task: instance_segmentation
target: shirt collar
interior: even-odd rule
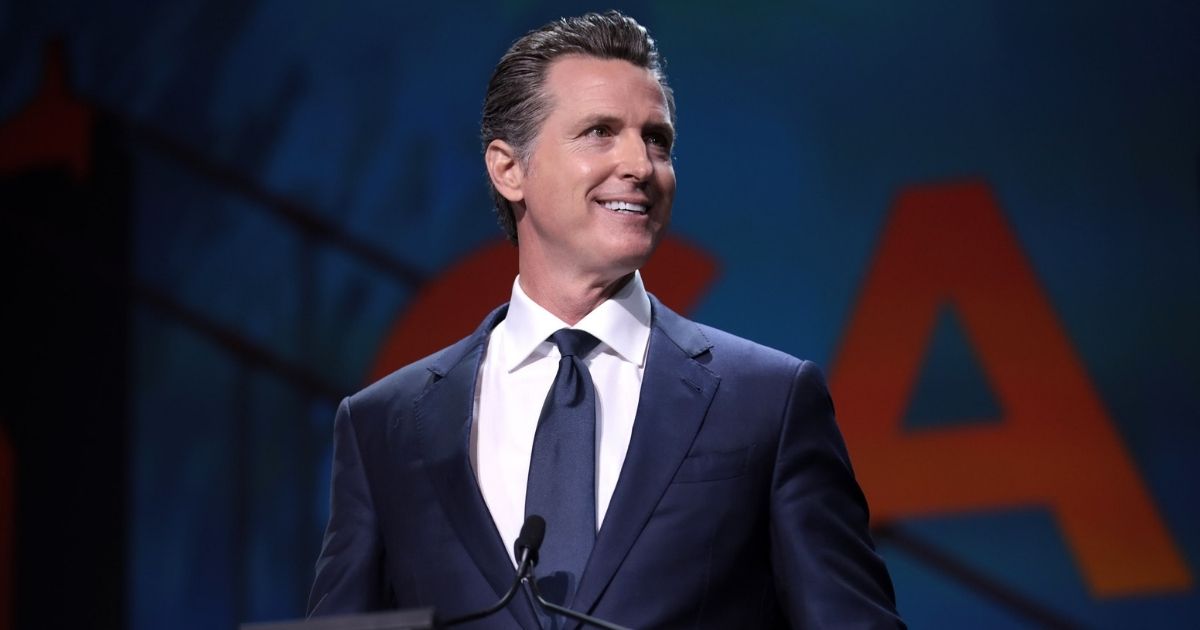
[[[651,305],[639,272],[635,272],[633,278],[613,296],[596,307],[573,327],[592,334],[622,359],[639,367],[643,366],[650,333]],[[521,288],[518,277],[514,282],[509,308],[505,320],[505,371],[512,371],[524,363],[544,342],[549,345],[548,337],[558,329],[572,328],[532,300]]]

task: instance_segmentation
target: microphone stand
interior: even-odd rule
[[[533,555],[527,548],[522,555],[521,562],[517,570],[517,578],[512,584],[509,589],[497,603],[486,609],[465,615],[438,622],[437,626],[443,628],[465,623],[489,616],[503,609],[514,597],[521,583],[529,573],[532,567]]]
[[[538,560],[538,553],[545,534],[545,521],[540,515],[530,515],[526,519],[514,547],[516,554],[520,558],[515,579],[509,589],[497,603],[487,609],[439,622],[435,621],[435,627],[442,628],[477,620],[497,612],[505,607],[513,598],[521,583],[528,585],[537,602],[546,610],[579,622],[606,630],[630,630],[630,629],[575,611],[546,600],[539,591],[533,569]]]
[[[530,566],[522,579],[530,588],[537,601],[543,608],[576,621],[589,625],[607,630],[630,630],[630,629],[587,615],[553,603],[543,598],[538,588],[536,579]]]

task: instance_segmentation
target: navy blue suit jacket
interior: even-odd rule
[[[891,580],[869,537],[867,505],[853,475],[824,380],[816,365],[687,320],[652,298],[652,328],[640,400],[626,461],[572,607],[633,628],[903,628],[896,614]],[[501,306],[468,338],[403,368],[341,402],[335,422],[331,514],[309,603],[311,615],[433,606],[443,618],[485,608],[505,593],[516,574],[507,552],[513,541],[501,540],[479,490],[469,459],[468,444],[477,374],[490,331],[506,314]],[[523,592],[505,610],[469,628],[538,628],[533,604]]]

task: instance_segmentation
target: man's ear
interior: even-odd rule
[[[513,147],[503,140],[495,139],[489,143],[485,151],[485,161],[488,174],[493,185],[500,194],[510,202],[514,203],[524,200],[523,187],[524,171]]]

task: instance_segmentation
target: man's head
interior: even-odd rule
[[[481,136],[485,152],[494,140],[501,140],[511,147],[522,166],[527,166],[535,141],[553,105],[545,83],[552,63],[568,56],[582,56],[610,60],[621,60],[648,71],[657,82],[668,109],[671,126],[675,124],[675,105],[673,95],[662,69],[662,62],[654,41],[643,27],[634,20],[615,11],[602,14],[593,13],[578,17],[560,19],[528,33],[514,43],[501,59],[492,75],[485,100],[481,125]],[[511,241],[518,242],[514,205],[490,181],[490,186],[500,224]]]

